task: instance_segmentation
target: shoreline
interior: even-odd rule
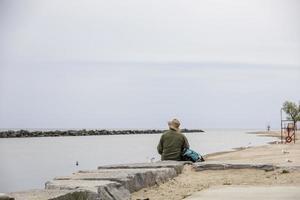
[[[121,130],[99,129],[92,129],[68,130],[38,131],[34,130],[30,131],[31,130],[26,130],[20,129],[22,130],[14,130],[0,131],[0,138],[20,138],[41,137],[55,137],[76,136],[91,136],[112,135],[124,135],[145,134],[160,134],[166,131],[166,130],[155,129],[137,130],[131,129],[125,130]],[[181,132],[186,133],[203,133],[204,131],[200,129],[181,129]]]
[[[203,155],[204,158],[208,158],[214,156],[223,155],[229,153],[231,153],[244,150],[247,149],[258,147],[269,146],[267,145],[277,144],[280,142],[278,141],[272,141],[263,145],[253,146],[247,146],[249,147],[244,146],[233,148],[232,149],[232,150],[225,151],[221,151],[212,153],[210,153]],[[281,139],[280,134],[280,132],[276,131],[265,132],[263,131],[255,131],[253,132],[246,132],[246,134],[254,134],[258,137],[274,137],[278,139]],[[268,133],[272,133],[273,134],[268,134]],[[279,132],[279,137],[278,135]]]
[[[274,144],[269,144],[257,146],[235,148],[231,151],[218,152],[205,155],[206,161],[203,163],[186,163],[182,169],[175,167],[175,171],[169,174],[169,170],[164,171],[165,164],[159,162],[151,163],[110,166],[99,166],[98,170],[84,171],[80,171],[70,176],[57,177],[46,184],[46,190],[39,190],[38,193],[43,196],[45,192],[59,189],[63,186],[72,188],[83,187],[83,180],[88,181],[91,185],[100,183],[111,185],[107,181],[116,181],[115,176],[115,172],[127,172],[131,171],[138,174],[140,169],[147,174],[149,169],[153,175],[153,172],[162,169],[165,177],[164,180],[158,183],[154,182],[147,182],[154,177],[146,177],[139,185],[133,186],[137,189],[129,189],[131,195],[126,190],[127,200],[129,196],[131,200],[143,199],[160,200],[170,199],[175,200],[181,200],[203,190],[205,191],[215,186],[221,187],[233,185],[267,185],[271,186],[280,184],[287,185],[295,184],[300,186],[300,145],[290,145],[278,144],[277,142]],[[23,193],[8,193],[16,198],[16,200],[22,199],[25,196],[31,196],[34,194],[30,191]],[[271,163],[268,157],[274,153],[282,157],[278,163],[272,156]],[[287,156],[293,155],[299,151],[296,157],[290,157],[289,161],[281,160]],[[112,178],[107,178],[107,170],[116,170],[110,176]],[[94,177],[97,173],[97,178],[87,179],[81,176],[89,176]],[[278,150],[284,146],[287,154]],[[267,159],[260,160],[261,153],[265,155]],[[256,132],[257,136],[267,133],[261,132]],[[95,191],[84,187],[84,191]],[[135,181],[130,181],[124,185],[134,183]],[[277,133],[271,133],[275,137]],[[66,193],[70,194],[71,190]],[[162,175],[154,175],[160,177]],[[274,181],[271,177],[275,177]],[[17,195],[21,195],[20,199]]]
[[[32,139],[34,139],[33,141],[39,141],[47,143],[48,139],[46,136],[46,138],[18,138],[12,139],[14,138],[8,139],[3,139],[2,142],[8,141],[13,142],[13,141],[17,141],[22,143],[24,141],[32,141]],[[151,138],[155,136],[156,139],[158,135],[139,135],[135,136],[133,135],[126,137],[126,135],[122,135],[124,136],[112,136],[112,138],[118,138],[120,137],[125,139],[129,137],[130,138],[132,137],[137,139],[146,137],[146,138],[150,137]],[[108,136],[104,137],[98,137],[92,136],[90,137],[83,137],[81,138],[85,141],[92,141],[89,139],[98,139],[100,140],[105,139],[105,141],[110,141]],[[81,141],[80,137],[67,137],[63,138],[58,137],[54,138],[51,139],[54,139],[50,141],[59,141],[63,139],[67,141],[77,140],[80,139]],[[74,170],[82,168],[81,167],[81,163],[81,158],[71,159],[70,163],[73,163],[73,166],[75,166],[75,161],[79,160],[80,166],[79,164],[80,167],[79,167]],[[194,134],[190,134],[193,136],[202,138],[202,136],[206,136],[210,137],[209,134],[205,134],[195,133]],[[138,162],[150,162],[151,159],[150,155],[149,157],[143,158],[138,160]],[[243,143],[238,144],[234,146],[234,145],[229,148],[224,149],[225,151],[232,150],[233,147],[238,147],[243,145]],[[117,161],[118,162],[106,163],[104,164],[116,164],[125,163],[125,165],[128,161],[123,162]],[[41,183],[37,186],[31,188],[38,188],[42,187],[43,183],[44,182],[39,182]],[[39,177],[43,177],[43,175],[44,174],[47,174],[47,170],[46,172],[45,169],[42,175],[42,173],[40,173]],[[239,133],[242,137],[246,134],[243,132],[244,133]],[[92,167],[96,164],[93,164],[88,167],[90,168],[94,168]],[[157,156],[155,160],[157,160],[161,159]],[[221,150],[217,151],[217,154],[218,153],[223,150],[221,149]],[[142,155],[147,155],[144,153],[139,153]],[[7,192],[10,191],[15,191],[13,190],[7,190]],[[49,179],[52,176],[48,176]],[[98,164],[103,164],[101,163],[95,163]],[[187,136],[189,136],[188,133]],[[15,147],[18,148],[18,146]],[[10,169],[7,167],[6,167],[6,168]],[[117,143],[112,143],[115,144]],[[10,148],[5,148],[8,149]]]
[[[241,151],[246,150],[244,149],[249,149],[261,147],[266,147],[270,145],[282,144],[281,143],[280,138],[281,140],[281,134],[279,130],[277,131],[262,131],[246,132],[246,134],[253,134],[257,136],[258,137],[273,137],[278,139],[280,140],[275,140],[267,143],[263,145],[253,146],[247,146],[249,147],[244,146],[238,147],[228,151],[223,151],[211,153],[204,155],[204,158],[207,158],[215,156],[224,155],[230,153]],[[300,134],[300,130],[297,130],[296,134]],[[296,141],[300,140],[296,138]]]

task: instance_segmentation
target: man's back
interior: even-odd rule
[[[181,133],[179,133],[174,130],[170,130],[166,132],[161,136],[160,141],[157,148],[158,152],[162,155],[161,160],[181,160],[181,153],[184,148],[189,148],[189,145],[187,140],[185,136]]]

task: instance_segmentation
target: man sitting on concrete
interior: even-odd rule
[[[181,133],[179,128],[180,124],[180,123],[177,119],[173,119],[173,120],[168,122],[169,130],[164,133],[163,134],[160,139],[159,143],[157,147],[158,152],[161,156],[161,160],[174,160],[178,161],[182,160],[181,155],[183,149],[188,148],[189,148],[189,144],[187,138]]]

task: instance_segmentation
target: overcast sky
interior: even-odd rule
[[[300,1],[296,0],[162,0],[125,0],[96,1],[46,0],[27,1],[0,0],[0,128],[163,128],[169,118],[178,117],[186,128],[264,128],[268,124],[278,128],[278,112],[283,101],[287,99],[298,102],[300,98]]]

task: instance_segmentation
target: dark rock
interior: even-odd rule
[[[21,130],[15,131],[11,130],[5,131],[0,131],[0,138],[4,138],[23,137],[49,137],[68,136],[79,136],[100,135],[120,135],[141,134],[159,134],[164,132],[167,130],[154,130],[156,129],[148,130],[107,130],[103,129],[99,130],[89,130],[84,129],[80,130],[70,130],[64,131],[60,130],[50,131],[33,131]],[[187,129],[182,129],[182,132],[188,133],[195,132],[203,132],[202,130],[192,129],[191,130]]]
[[[14,198],[2,193],[0,193],[0,200],[14,200]]]

